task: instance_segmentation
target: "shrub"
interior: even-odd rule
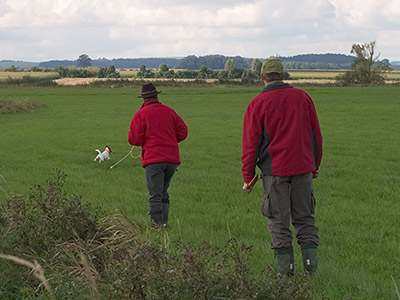
[[[256,277],[250,268],[251,247],[239,244],[235,239],[231,239],[222,247],[214,247],[205,241],[197,245],[191,244],[180,241],[169,243],[168,231],[163,230],[159,231],[150,228],[148,224],[140,224],[131,221],[123,215],[115,215],[104,219],[101,225],[101,243],[84,243],[76,241],[72,244],[67,243],[60,247],[60,258],[86,280],[90,278],[95,278],[96,284],[92,282],[91,286],[107,299],[163,300],[200,299],[311,299],[311,288],[306,277],[302,275],[289,279],[277,278],[273,269],[267,269],[261,278]],[[91,270],[88,275],[84,270],[83,263],[77,263],[84,248],[84,256],[90,258],[86,270]]]
[[[111,65],[107,67],[103,67],[99,68],[98,73],[98,78],[119,78],[121,77],[119,71],[118,73],[113,65]]]
[[[63,189],[66,175],[57,169],[55,179],[47,181],[47,187],[36,186],[31,195],[14,197],[0,207],[0,252],[12,253],[12,255],[0,255],[0,282],[5,282],[0,288],[0,296],[10,299],[108,299],[162,300],[199,299],[294,299],[311,299],[311,289],[307,277],[300,275],[290,278],[278,278],[270,267],[260,276],[255,276],[250,267],[250,261],[252,247],[240,244],[234,239],[230,239],[223,247],[215,247],[206,242],[192,244],[181,241],[171,242],[166,230],[152,228],[150,224],[130,221],[125,215],[112,215],[97,221],[97,213],[93,216],[89,205],[84,205],[76,195],[67,197]],[[8,260],[29,268],[19,267],[14,269],[2,259]],[[40,270],[34,274],[42,281],[41,288],[37,288],[39,283],[32,275],[32,269]],[[25,256],[30,253],[29,259],[21,259],[14,255]]]
[[[47,180],[47,188],[37,185],[30,195],[18,195],[13,197],[1,206],[2,219],[6,220],[7,228],[2,227],[6,240],[3,244],[8,246],[10,251],[12,248],[13,254],[22,254],[28,252],[33,252],[39,255],[44,252],[48,252],[55,245],[75,238],[86,239],[92,238],[97,233],[97,215],[92,217],[90,205],[82,203],[79,196],[73,195],[68,197],[62,189],[64,184],[66,175],[57,169],[55,180]]]
[[[65,68],[61,66],[56,67],[52,70],[59,73],[59,77],[62,78],[70,77],[71,78],[84,78],[97,77],[98,73],[98,68],[94,67],[83,68],[79,68],[70,66]]]

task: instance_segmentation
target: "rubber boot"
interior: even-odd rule
[[[294,257],[293,250],[292,246],[288,246],[290,247],[286,247],[273,250],[277,261],[277,272],[278,276],[290,276],[294,275]]]
[[[164,227],[166,227],[168,223],[169,207],[169,203],[162,203],[162,207],[163,213],[162,211],[163,218],[163,222],[162,220]]]
[[[312,273],[317,269],[318,263],[317,245],[314,243],[306,243],[301,245],[301,249],[302,253],[303,263],[305,271]]]
[[[161,213],[159,214],[151,214],[151,221],[153,226],[162,226],[163,222],[163,214]]]

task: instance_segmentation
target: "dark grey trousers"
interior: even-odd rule
[[[268,227],[271,237],[271,249],[277,249],[291,246],[292,240],[292,233],[290,229],[290,223],[292,223],[295,230],[295,235],[300,245],[311,243],[319,244],[318,229],[315,225],[314,213],[315,207],[315,199],[312,186],[312,173],[285,177],[263,175],[264,194],[262,210],[262,214],[268,218]]]
[[[169,204],[170,203],[168,191],[169,186],[172,178],[176,170],[178,165],[173,163],[156,163],[154,164],[150,164],[145,167],[146,180],[147,188],[149,192],[149,207],[151,216],[158,215],[163,213],[163,204]]]

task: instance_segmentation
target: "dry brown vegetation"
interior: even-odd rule
[[[38,107],[43,106],[44,104],[36,100],[29,100],[31,99],[25,100],[10,100],[0,99],[0,114],[5,114],[21,112],[26,111],[30,111],[35,108]]]
[[[267,268],[258,278],[251,267],[250,260],[253,247],[240,243],[233,238],[229,239],[223,246],[215,247],[208,242],[192,243],[170,239],[169,232],[165,229],[154,228],[148,223],[131,220],[124,213],[105,216],[99,209],[95,214],[90,204],[82,202],[79,196],[67,194],[63,188],[67,175],[56,169],[56,178],[47,180],[47,186],[37,185],[30,195],[16,195],[0,205],[0,299],[85,299],[98,300],[103,299],[150,300],[213,299],[306,300],[311,299],[312,288],[306,274],[301,274],[296,277],[284,279],[277,278],[272,268]]]

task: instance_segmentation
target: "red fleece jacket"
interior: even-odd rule
[[[322,136],[314,104],[308,93],[279,81],[269,85],[249,103],[244,118],[242,144],[242,173],[244,182],[249,183],[254,175],[256,164],[261,170],[262,174],[277,176],[291,176],[313,172],[319,168],[322,157]]]
[[[143,167],[153,163],[167,162],[181,164],[178,143],[185,139],[188,133],[188,129],[182,118],[171,108],[158,102],[158,100],[149,100],[144,102],[140,109],[136,112],[132,119],[130,126],[130,130],[128,134],[128,141],[131,145],[142,146],[141,158]]]

